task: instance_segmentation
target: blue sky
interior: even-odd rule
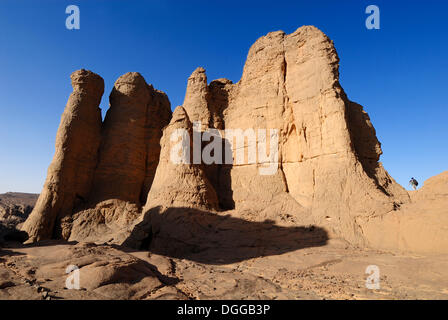
[[[131,71],[139,71],[148,82],[167,93],[173,106],[182,104],[187,78],[197,66],[206,68],[209,81],[223,77],[238,81],[250,46],[259,37],[271,31],[282,30],[290,34],[302,25],[315,25],[333,39],[340,58],[341,83],[350,99],[364,106],[376,129],[384,151],[381,161],[392,176],[406,188],[411,175],[421,182],[430,177],[448,169],[447,91],[448,57],[447,25],[448,1],[364,1],[360,0],[330,1],[232,1],[166,0],[144,1],[121,0],[51,1],[0,0],[0,193],[9,191],[40,192],[54,152],[55,136],[64,107],[71,90],[69,76],[75,69],[86,68],[99,74],[105,79],[106,89],[101,105],[104,114],[108,107],[108,96],[115,80],[122,74]],[[365,26],[365,9],[370,3],[380,7],[381,30],[367,30]],[[67,30],[65,8],[72,4],[78,5],[81,12],[81,30]]]

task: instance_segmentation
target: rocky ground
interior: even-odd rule
[[[229,257],[230,251],[223,255],[223,262],[207,259],[216,255],[213,249],[191,254],[188,258],[169,257],[144,251],[132,251],[123,247],[82,243],[44,242],[38,245],[24,245],[9,243],[0,252],[0,299],[213,299],[448,299],[448,256],[399,255],[391,253],[352,248],[343,241],[335,239],[323,246],[315,247],[311,246],[275,255],[260,256],[245,260],[228,263],[224,260]],[[366,289],[365,281],[368,275],[364,273],[368,265],[377,265],[380,271],[380,290]],[[66,289],[66,268],[70,265],[77,265],[80,269],[80,290]],[[234,248],[235,255],[245,248]]]
[[[35,299],[39,300],[76,299],[448,299],[448,255],[399,254],[391,252],[357,248],[340,239],[328,239],[322,228],[304,227],[281,227],[266,221],[262,223],[249,222],[227,214],[217,215],[190,212],[184,213],[189,219],[180,219],[175,213],[167,214],[166,221],[151,242],[149,250],[133,250],[123,246],[83,242],[45,241],[27,245],[12,241],[4,241],[0,251],[0,299]],[[5,221],[9,221],[9,232],[16,221],[20,224],[30,211],[37,195],[11,194],[0,195],[2,208],[28,208],[9,212],[0,223],[5,228]],[[380,273],[380,289],[374,290],[366,288],[366,268],[370,265],[378,266]],[[66,288],[67,268],[70,264],[79,267],[80,290]],[[416,193],[410,195],[414,198],[422,195]]]

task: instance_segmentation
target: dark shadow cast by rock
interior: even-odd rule
[[[382,152],[381,149],[381,145],[376,136],[376,131],[371,123],[369,115],[364,110],[362,106],[357,103],[350,101],[344,93],[343,93],[342,97],[346,104],[347,108],[347,118],[349,126],[349,133],[353,142],[354,150],[366,174],[373,180],[375,184],[385,195],[390,196],[390,194],[378,179],[378,173],[377,171],[381,169],[380,166],[379,159]]]
[[[17,230],[15,226],[6,226],[2,224],[0,224],[0,246],[5,243],[8,242],[15,242],[22,243],[28,240],[28,235],[25,231]]]
[[[8,250],[4,248],[0,248],[0,262],[4,262],[5,260],[5,259],[1,257],[21,256],[25,255],[24,254],[19,252],[11,251],[13,250]]]
[[[142,222],[136,225],[123,245],[141,250],[148,250],[153,253],[180,259],[187,259],[201,263],[210,264],[226,264],[238,262],[258,257],[277,255],[305,248],[323,246],[327,243],[328,235],[324,229],[314,226],[305,227],[301,226],[284,227],[275,225],[273,221],[255,222],[248,221],[227,215],[188,208],[168,208],[164,210],[160,207],[156,207],[146,212]]]
[[[218,175],[218,185],[214,186],[218,196],[220,208],[223,210],[231,210],[235,208],[235,203],[233,197],[232,183],[231,174],[231,170],[233,166],[233,160],[232,147],[231,142],[227,139],[223,139],[223,164],[219,165]],[[226,163],[226,158],[228,154],[231,159],[230,163]]]

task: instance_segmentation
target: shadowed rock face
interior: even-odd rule
[[[172,114],[169,100],[166,94],[149,86],[151,100],[146,119],[146,137],[145,139],[147,147],[146,158],[146,168],[145,177],[142,190],[140,197],[140,203],[142,204],[146,203],[147,195],[152,185],[158,164],[161,150],[160,142],[163,132],[163,128],[169,124]]]
[[[71,75],[73,91],[69,98],[60,123],[56,138],[56,151],[52,162],[49,167],[46,182],[33,211],[23,226],[23,230],[27,232],[32,242],[53,237],[68,237],[70,230],[68,222],[76,202],[88,198],[94,171],[97,161],[97,153],[101,138],[101,111],[99,106],[104,89],[104,82],[102,78],[92,72],[84,70],[78,70]]]

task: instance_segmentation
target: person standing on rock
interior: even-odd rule
[[[413,176],[410,181],[409,182],[409,183],[414,190],[416,190],[418,185],[418,182]]]

